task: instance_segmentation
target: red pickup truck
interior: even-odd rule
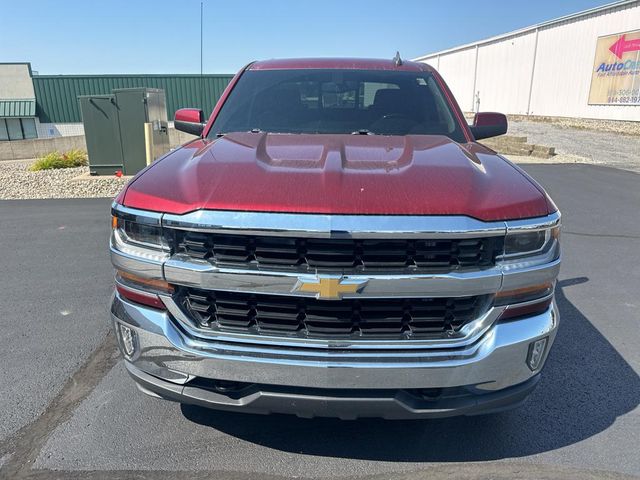
[[[553,297],[560,261],[560,212],[542,188],[517,166],[475,141],[507,132],[505,115],[479,112],[470,127],[445,83],[433,67],[396,60],[336,59],[271,60],[251,63],[235,76],[206,122],[201,110],[183,109],[175,113],[175,128],[200,136],[148,166],[119,194],[112,206],[111,258],[116,270],[116,287],[111,306],[112,320],[127,369],[142,391],[156,397],[232,411],[294,414],[300,416],[418,418],[495,412],[519,404],[536,386],[560,321]]]

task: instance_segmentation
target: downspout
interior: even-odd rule
[[[477,113],[475,108],[476,87],[477,79],[478,57],[479,46],[480,45],[476,44],[475,51],[475,64],[474,69],[473,88],[471,100],[472,104],[471,107],[471,111]]]
[[[532,92],[533,88],[535,69],[537,54],[538,40],[539,28],[536,28],[535,33],[535,37],[534,50],[532,66],[531,71],[530,82],[527,107],[526,115],[530,115],[531,109]]]

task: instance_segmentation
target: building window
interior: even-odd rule
[[[34,118],[0,118],[0,141],[13,140],[17,140],[37,138],[37,130]]]
[[[6,119],[8,134],[9,132],[9,140],[18,140],[23,139],[23,135],[22,130],[20,119],[10,118]]]
[[[5,120],[4,119],[0,119],[0,141],[5,141],[9,140],[9,138]]]
[[[37,131],[36,126],[35,119],[31,118],[23,118],[21,120],[23,135],[25,139],[37,138]]]

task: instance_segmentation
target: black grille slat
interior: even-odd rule
[[[222,317],[218,317],[218,322],[223,328],[227,328],[233,330],[244,330],[248,329],[252,322],[244,318],[225,316]]]
[[[334,268],[351,268],[356,266],[354,260],[350,258],[341,259],[334,257],[330,259],[319,259],[315,257],[307,257],[307,263],[309,267],[316,268],[316,267],[329,269]]]
[[[279,296],[220,291],[208,291],[183,287],[176,293],[176,298],[187,314],[202,327],[220,331],[248,332],[262,334],[288,334],[303,335],[309,338],[416,338],[432,336],[458,330],[467,323],[479,317],[487,305],[487,296],[445,298],[375,299],[344,299],[340,301],[322,300],[309,297]]]
[[[176,230],[172,240],[172,251],[226,266],[291,269],[306,271],[312,270],[333,271],[368,270],[378,272],[392,271],[396,272],[408,268],[424,271],[444,272],[462,268],[487,268],[494,265],[496,256],[501,253],[503,246],[503,237],[460,239],[327,239],[210,233]]]

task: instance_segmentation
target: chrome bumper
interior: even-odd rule
[[[140,390],[151,396],[209,408],[246,413],[270,414],[275,413],[293,414],[302,418],[325,417],[336,417],[347,420],[372,417],[390,419],[438,418],[464,415],[468,416],[500,412],[512,408],[522,403],[538,383],[539,374],[524,383],[505,389],[480,395],[471,394],[434,400],[421,398],[409,391],[402,390],[389,392],[377,390],[355,391],[317,389],[291,392],[256,388],[240,398],[235,398],[206,389],[177,385],[147,374],[127,361],[126,367],[130,375],[137,383]]]
[[[114,295],[111,313],[122,348],[122,324],[135,332],[135,352],[125,356],[127,368],[143,391],[166,398],[218,408],[256,412],[293,413],[302,416],[324,415],[341,417],[374,416],[393,418],[470,414],[493,411],[523,399],[534,388],[556,334],[559,317],[554,302],[545,312],[500,322],[500,316],[508,306],[493,306],[454,332],[449,330],[431,338],[383,340],[311,337],[228,331],[201,328],[167,292],[151,293],[167,310],[149,308]],[[533,262],[501,261],[491,267],[438,273],[421,273],[419,269],[386,274],[358,270],[336,275],[264,269],[255,264],[232,268],[207,260],[199,260],[179,249],[144,249],[125,241],[114,231],[111,243],[111,259],[116,269],[147,279],[206,290],[319,299],[319,290],[300,288],[330,280],[342,285],[358,285],[357,289],[344,289],[338,297],[346,300],[490,295],[555,282],[560,266],[560,252],[557,238]],[[240,212],[200,211],[180,216],[139,211],[113,204],[118,216],[157,227],[218,233],[335,238],[469,238],[499,236],[560,226],[559,212],[540,218],[500,222],[483,222],[465,217],[418,217],[302,215]],[[526,363],[534,341],[547,339],[540,363],[533,372]],[[245,393],[226,394],[223,382],[231,382]],[[337,299],[327,294],[324,301]],[[525,308],[526,300],[515,305]]]
[[[465,387],[482,398],[486,395],[532,382],[542,367],[555,336],[559,319],[555,304],[542,314],[495,324],[473,344],[454,349],[364,350],[289,348],[278,346],[243,344],[193,338],[180,329],[169,313],[141,306],[127,301],[115,293],[111,308],[112,320],[132,328],[137,333],[137,350],[127,361],[130,372],[145,391],[188,403],[203,403],[193,400],[194,390],[189,385],[196,377],[271,386],[335,390],[346,389],[364,393],[368,390],[396,390]],[[526,360],[531,342],[548,336],[545,358],[537,371],[530,371]],[[290,400],[297,395],[280,394],[283,410],[301,414]],[[244,403],[235,401],[223,402],[219,399],[208,406],[242,409]],[[150,386],[149,379],[155,379],[156,389]],[[451,415],[456,409],[445,408]]]

